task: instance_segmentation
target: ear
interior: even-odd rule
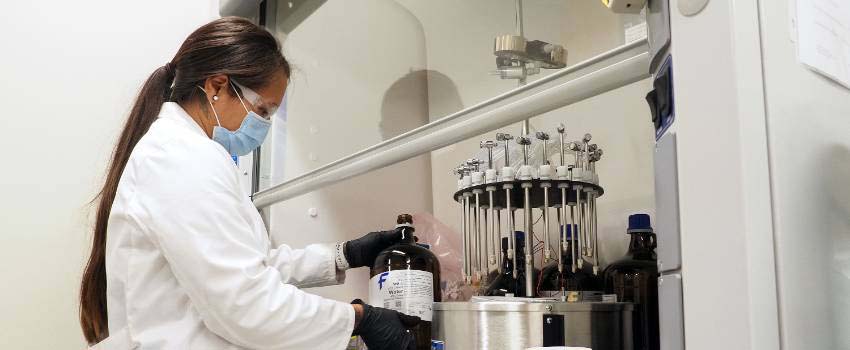
[[[207,78],[204,83],[204,89],[208,97],[211,101],[215,102],[213,96],[218,96],[219,98],[229,96],[230,91],[228,88],[229,83],[229,78],[227,75],[219,74]]]

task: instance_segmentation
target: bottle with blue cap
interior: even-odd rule
[[[656,236],[651,226],[649,214],[634,214],[629,216],[629,226],[627,232],[631,237],[628,252],[624,258],[609,265],[604,272],[605,286],[605,294],[616,294],[618,301],[634,303],[633,324],[634,350],[659,350],[659,332],[658,293],[657,282],[659,275],[657,266],[656,245]]]

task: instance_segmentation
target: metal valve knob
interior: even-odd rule
[[[497,141],[507,141],[513,139],[513,136],[509,134],[503,133],[497,133],[496,138]]]
[[[474,158],[471,159],[467,160],[466,163],[473,171],[478,172],[480,169],[480,165],[484,164],[481,160]]]
[[[535,135],[537,139],[542,140],[549,140],[550,138],[548,133],[542,131],[538,131]]]
[[[481,141],[480,144],[480,148],[485,148],[490,149],[494,148],[498,146],[498,143],[495,141],[490,140],[486,141]]]

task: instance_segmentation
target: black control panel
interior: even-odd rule
[[[566,343],[565,324],[564,315],[552,314],[545,314],[543,317],[543,347],[558,346],[566,346],[565,341]]]
[[[646,99],[649,105],[651,114],[651,119],[654,125],[656,140],[659,139],[675,120],[675,115],[673,85],[672,60],[671,56],[668,56],[654,76],[653,86],[653,90],[647,94]]]

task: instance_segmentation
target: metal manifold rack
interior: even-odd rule
[[[525,244],[522,252],[518,252],[516,231],[516,211],[522,213],[526,242],[534,242],[533,210],[538,210],[542,219],[542,253],[543,265],[551,260],[553,251],[550,245],[550,211],[555,208],[559,228],[572,227],[575,234],[560,234],[555,250],[559,273],[564,268],[571,268],[573,273],[583,268],[585,263],[591,263],[594,275],[599,274],[596,201],[604,192],[596,172],[596,163],[602,158],[603,150],[595,144],[590,143],[592,136],[586,133],[579,141],[567,142],[564,125],[558,125],[557,149],[550,148],[550,134],[540,131],[533,135],[517,136],[514,141],[521,147],[522,160],[515,165],[511,163],[511,145],[514,139],[512,135],[500,133],[496,135],[496,140],[481,141],[480,146],[486,153],[486,160],[468,159],[454,170],[458,177],[458,190],[453,197],[462,207],[463,256],[463,272],[467,284],[486,288],[489,276],[504,273],[503,259],[512,261],[513,278],[520,276],[517,270],[524,267],[524,271],[534,271],[535,243]],[[535,297],[534,278],[533,273],[524,273],[525,295],[516,296]],[[559,155],[560,163],[556,167],[548,159],[555,154]],[[496,169],[494,155],[500,155],[503,167]],[[507,250],[501,249],[502,237],[508,237]],[[501,217],[507,215],[506,226],[503,230]],[[572,256],[571,261],[560,261],[565,255]],[[543,156],[534,157],[539,149]],[[572,164],[567,164],[567,158],[572,158]]]

